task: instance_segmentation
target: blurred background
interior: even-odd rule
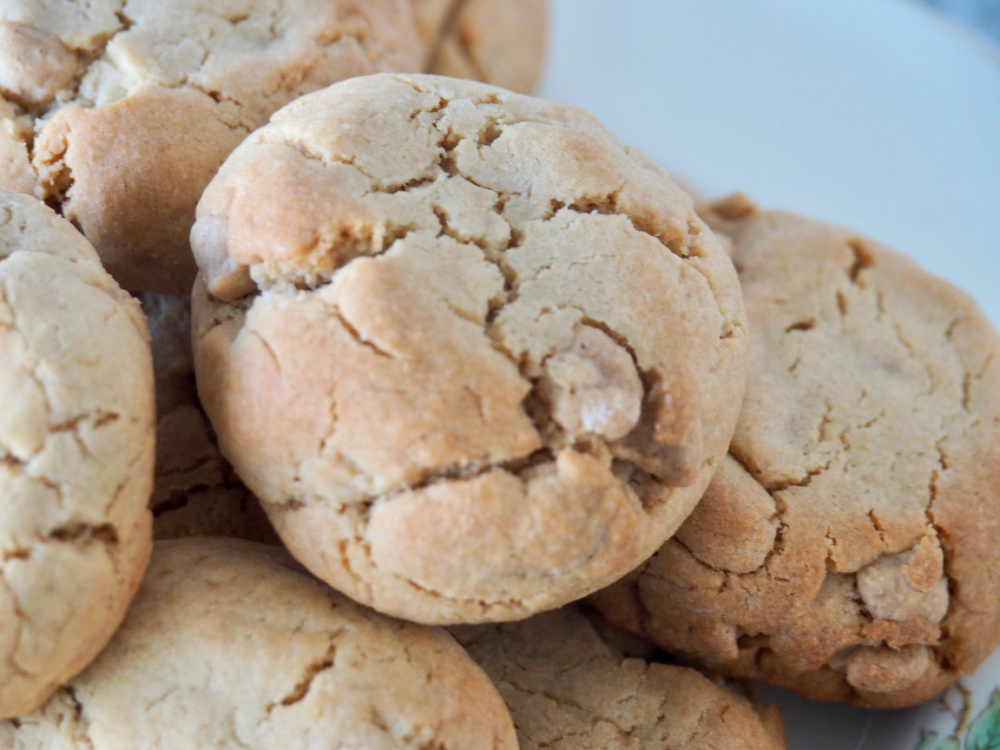
[[[1000,43],[1000,0],[918,0],[922,4],[949,15],[973,28],[996,43]]]
[[[1000,0],[617,0],[552,0],[551,50],[542,96],[580,106],[707,198],[743,190],[766,208],[783,208],[851,228],[915,257],[923,266],[972,294],[1000,327],[1000,255],[997,251],[1000,221],[1000,38]]]

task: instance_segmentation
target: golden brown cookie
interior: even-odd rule
[[[301,561],[324,580],[381,611],[422,622],[449,623],[514,619],[576,599],[628,572],[673,533],[699,499],[728,443],[742,393],[747,347],[741,301],[733,266],[682,190],[636,151],[624,147],[591,117],[578,110],[462,80],[383,75],[348,81],[292,104],[229,158],[201,200],[192,237],[202,273],[192,301],[198,389],[226,456],[262,502],[280,536]]]
[[[11,750],[130,750],[134,748],[243,748],[250,750],[325,748],[426,748],[511,750],[517,747],[512,721],[495,687],[446,632],[393,620],[358,606],[302,572],[283,549],[236,540],[201,540],[158,542],[146,578],[120,630],[96,663],[54,695],[41,710],[16,722],[0,722],[0,747]]]
[[[971,299],[901,256],[851,232],[784,213],[759,211],[743,198],[717,203],[710,223],[732,238],[751,330],[751,367],[746,399],[730,452],[701,504],[671,541],[627,580],[594,597],[609,618],[724,673],[784,685],[813,698],[882,707],[907,706],[929,698],[962,674],[970,674],[1000,641],[1000,403],[1000,339]]]
[[[537,86],[544,63],[548,22],[548,0],[410,0],[424,53],[423,62],[425,72],[481,81],[522,93],[532,93]]]
[[[96,246],[107,269],[127,290],[188,294],[196,271],[187,242],[198,197],[228,153],[277,109],[297,97],[348,77],[382,70],[419,70],[420,49],[407,0],[235,0],[223,3],[206,0],[3,0],[0,4],[0,189],[28,192],[62,210]]]
[[[527,620],[499,625],[454,627],[451,632],[492,679],[511,712],[522,750],[639,750],[650,747],[665,750],[777,750],[785,748],[780,717],[775,709],[756,707],[746,699],[717,685],[694,669],[627,658],[602,641],[587,618],[571,607],[535,616]]]
[[[138,304],[123,292],[103,269],[94,250],[72,226],[30,196],[0,192],[0,540],[0,717],[16,716],[36,709],[55,689],[86,666],[104,646],[123,617],[147,563],[151,541],[151,519],[147,506],[152,484],[154,444],[153,383],[148,331]]]
[[[259,504],[222,456],[210,427],[197,399],[191,343],[191,318],[189,297],[148,294],[140,295],[151,333],[157,404],[157,451],[154,487],[150,505],[154,518],[153,539],[172,539],[191,536],[213,536],[236,537],[264,543],[277,543],[278,539]]]

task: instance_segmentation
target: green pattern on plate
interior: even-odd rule
[[[921,735],[921,739],[915,750],[962,750],[963,734],[965,750],[1000,750],[1000,689],[995,689],[988,706],[981,712],[969,726],[967,720],[970,708],[968,691],[962,691],[965,706],[955,734],[943,737],[936,732],[926,731]]]
[[[966,750],[1000,750],[1000,689],[996,689],[992,694],[990,703],[976,719],[970,728],[966,741]]]
[[[941,737],[935,732],[927,732],[923,734],[921,741],[915,750],[961,750],[960,740],[953,736]]]

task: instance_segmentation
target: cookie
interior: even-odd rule
[[[242,483],[222,456],[197,398],[191,342],[190,298],[146,293],[139,297],[151,331],[157,407],[156,456],[154,487],[150,505],[154,518],[153,539],[173,539],[191,536],[213,536],[236,537],[264,543],[277,543],[277,538],[257,500]]]
[[[678,527],[701,495],[728,444],[742,394],[747,346],[741,299],[732,265],[683,192],[662,172],[582,112],[479,84],[435,77],[383,75],[348,81],[292,103],[229,158],[201,200],[192,237],[201,272],[192,303],[198,389],[226,457],[262,502],[282,540],[312,572],[351,596],[383,612],[432,625],[516,619],[567,603],[611,582],[644,560]]]
[[[548,0],[410,0],[423,50],[423,71],[430,73],[480,81],[522,93],[532,93],[537,86],[544,64],[548,19]]]
[[[103,269],[94,250],[69,223],[29,196],[0,192],[0,602],[0,717],[12,717],[34,710],[60,685],[83,669],[98,654],[120,622],[146,567],[151,543],[151,519],[147,506],[152,484],[154,444],[153,382],[148,332],[139,305],[123,292]]]
[[[961,675],[971,673],[1000,641],[1000,495],[1000,339],[970,298],[903,257],[851,232],[785,213],[758,211],[743,198],[716,204],[710,223],[732,237],[751,330],[751,367],[746,399],[730,452],[700,505],[673,539],[631,577],[594,598],[611,619],[725,673],[787,686],[811,698],[880,707],[903,707],[928,699]]]
[[[720,750],[776,750],[785,748],[780,716],[774,708],[762,708],[716,684],[693,669],[625,657],[601,640],[591,623],[573,607],[538,615],[523,621],[499,625],[457,627],[451,631],[494,682],[510,710],[522,750],[549,748],[556,750],[608,750],[650,748],[669,750],[697,750],[708,747]]]
[[[258,501],[239,479],[219,451],[204,414],[195,405],[184,405],[159,418],[157,428],[157,457],[154,486],[150,504],[154,516],[153,539],[174,539],[193,536],[212,536],[233,537],[266,543],[278,543],[278,539]]]
[[[386,70],[418,71],[420,50],[407,0],[237,0],[220,4],[206,0],[58,0],[42,3],[31,0],[0,1],[0,188],[30,193],[61,210],[94,243],[107,269],[127,290],[188,294],[196,271],[187,241],[198,197],[228,153],[276,110],[296,97],[348,77]]]
[[[94,664],[55,695],[40,711],[14,722],[0,723],[0,747],[18,750],[163,747],[180,748],[428,748],[517,748],[511,718],[494,686],[446,632],[393,620],[359,607],[303,573],[282,549],[238,540],[158,541],[146,578],[119,632]]]

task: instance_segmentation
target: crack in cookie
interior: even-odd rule
[[[556,750],[616,750],[620,748],[656,747],[674,750],[706,746],[728,750],[777,750],[784,747],[780,723],[775,710],[757,705],[689,668],[628,658],[600,638],[593,624],[573,606],[518,622],[499,625],[455,627],[450,630],[492,679],[510,708],[522,750],[549,748]]]
[[[406,0],[338,0],[328,3],[306,0],[261,3],[245,0],[222,7],[204,0],[185,0],[166,5],[148,0],[64,0],[46,6],[24,0],[0,2],[0,188],[34,194],[74,222],[95,245],[110,273],[129,290],[180,294],[189,291],[195,271],[187,243],[197,198],[227,154],[273,112],[296,97],[351,76],[387,70],[416,70],[419,64],[417,39]]]
[[[386,75],[348,82],[291,104],[228,159],[202,199],[192,237],[201,272],[194,305],[199,388],[224,452],[270,512],[279,532],[308,568],[384,611],[425,622],[511,618],[569,601],[632,568],[676,528],[697,500],[729,438],[745,366],[746,328],[732,265],[681,189],[639,153],[625,148],[590,117],[576,110],[478,85],[435,78]],[[280,439],[257,439],[278,429]]]
[[[932,696],[963,673],[970,673],[1000,639],[1000,605],[987,571],[1000,562],[994,544],[1000,444],[1000,369],[993,365],[1000,340],[969,299],[896,254],[847,232],[786,214],[761,212],[733,198],[707,210],[710,223],[732,238],[753,337],[748,392],[730,452],[705,498],[676,536],[624,583],[596,595],[598,605],[620,624],[652,636],[664,647],[689,654],[726,673],[778,683],[814,698],[888,707],[909,706]]]
[[[0,497],[4,506],[0,538],[0,717],[30,712],[96,656],[119,623],[144,571],[150,545],[150,515],[146,507],[152,482],[153,425],[152,378],[147,327],[137,304],[102,269],[93,248],[67,223],[29,196],[0,193],[0,402]]]
[[[239,540],[203,539],[157,542],[147,574],[120,629],[92,666],[59,690],[40,710],[0,723],[0,746],[12,748],[56,747],[87,750],[116,741],[127,747],[241,747],[259,749],[289,746],[435,748],[512,750],[518,746],[510,716],[495,688],[459,645],[444,631],[393,620],[359,606],[307,575],[283,549]]]

